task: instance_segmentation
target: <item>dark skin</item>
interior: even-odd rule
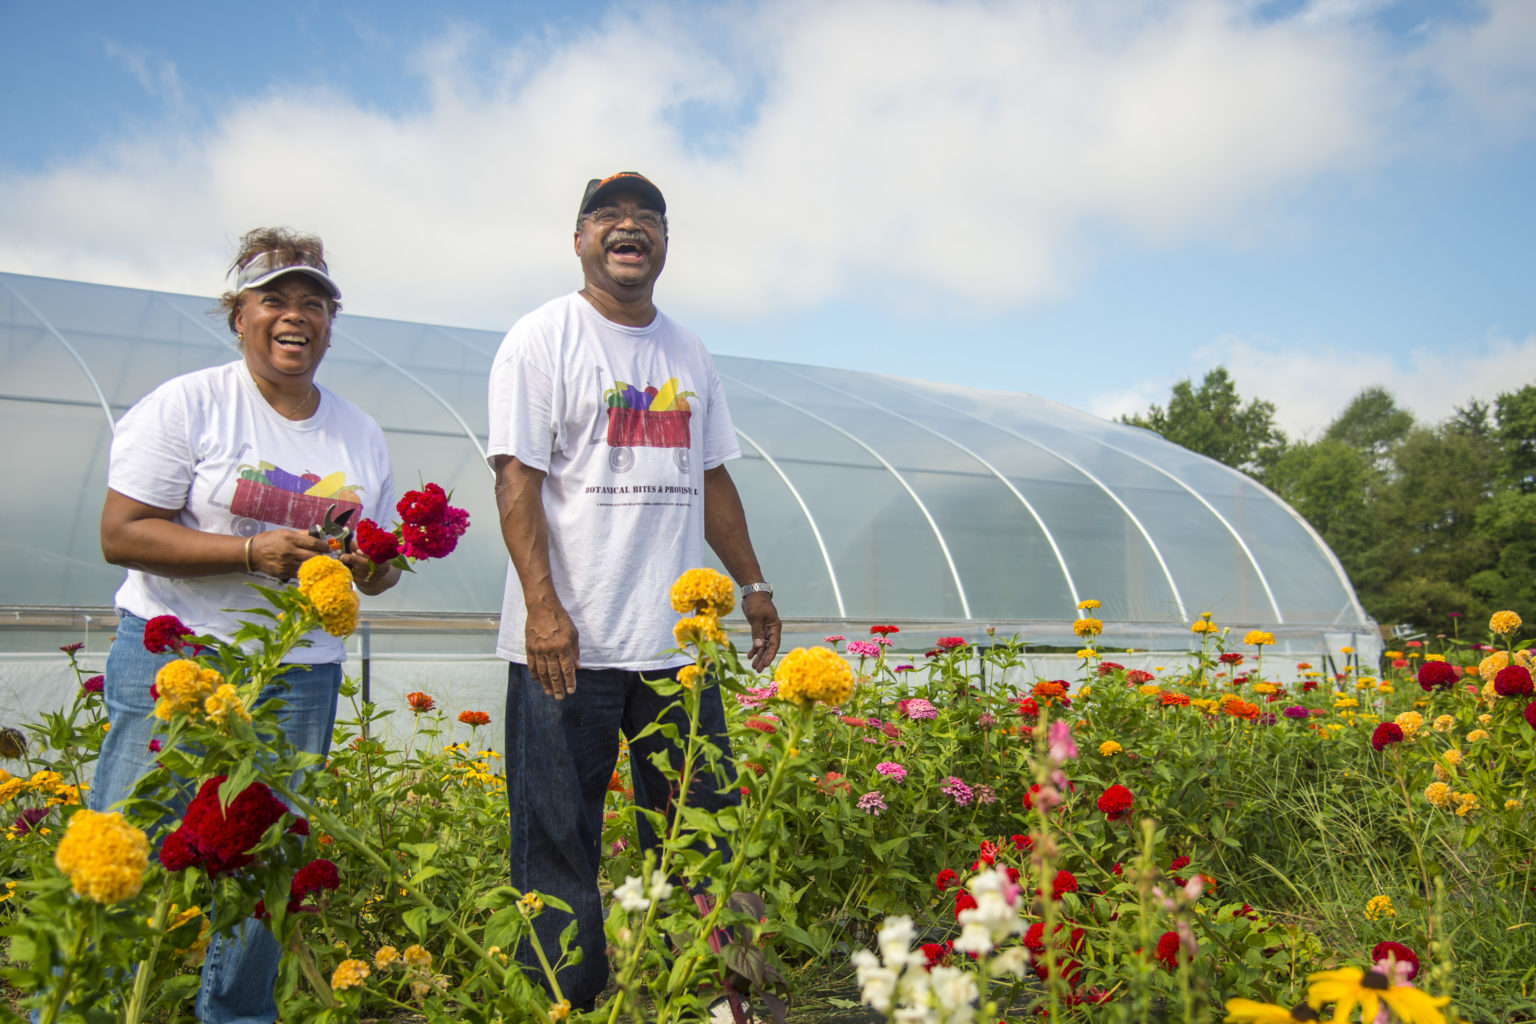
[[[550,566],[548,526],[542,499],[543,473],[505,454],[494,458],[497,503],[503,537],[520,580],[528,613],[525,640],[530,675],[556,700],[575,692],[580,656],[579,635],[555,588]],[[574,248],[583,268],[584,286],[580,293],[607,320],[630,326],[646,326],[654,320],[653,286],[665,263],[667,240],[664,232],[645,228],[632,217],[642,207],[639,196],[620,192],[606,203],[625,214],[616,224],[604,226],[585,218],[575,235]],[[761,581],[763,576],[749,537],[744,509],[733,481],[723,465],[704,471],[705,538],[734,580],[743,585]],[[742,609],[751,627],[752,641],[748,655],[754,671],[763,671],[777,654],[783,629],[771,596],[755,592],[742,600]]]
[[[235,322],[247,368],[263,397],[282,415],[298,421],[314,415],[320,400],[312,379],[329,344],[331,309],[327,294],[308,277],[293,273],[240,296]],[[173,521],[182,510],[158,508],[109,489],[101,517],[101,545],[106,562],[170,578],[200,577],[246,571],[247,538],[199,531]],[[249,539],[250,568],[278,579],[293,579],[304,560],[330,551],[326,541],[293,528],[260,532]],[[378,566],[358,552],[341,555],[361,593],[376,597],[399,580],[399,570],[390,565]]]

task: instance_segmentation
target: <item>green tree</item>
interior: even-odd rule
[[[1393,449],[1406,438],[1415,425],[1412,415],[1398,407],[1392,395],[1382,387],[1372,386],[1357,394],[1325,431],[1323,438],[1343,443],[1362,453],[1376,470],[1389,469]]]
[[[1536,385],[1527,384],[1518,391],[1499,395],[1495,401],[1497,425],[1495,432],[1502,449],[1502,470],[1508,484],[1523,493],[1536,493]]]
[[[1151,430],[1179,445],[1261,479],[1286,447],[1286,437],[1274,424],[1275,406],[1270,402],[1254,399],[1244,404],[1226,369],[1220,365],[1207,373],[1197,388],[1187,377],[1174,385],[1167,410],[1155,404],[1144,414],[1122,417],[1122,422]]]

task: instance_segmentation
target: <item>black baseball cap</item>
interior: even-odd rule
[[[600,205],[613,194],[620,192],[629,192],[640,196],[647,206],[658,213],[665,214],[667,205],[658,187],[638,172],[622,171],[605,178],[592,179],[587,183],[578,213],[583,216]]]

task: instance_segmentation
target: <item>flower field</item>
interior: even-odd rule
[[[269,592],[282,618],[255,618],[250,656],[202,638],[161,684],[160,763],[119,816],[80,810],[103,729],[99,680],[85,679],[72,708],[35,724],[1,764],[0,919],[10,1014],[38,1010],[46,1020],[187,1021],[207,936],[256,914],[287,949],[277,990],[283,1021],[698,1021],[725,988],[744,994],[758,1018],[810,1022],[861,1009],[902,1022],[1382,1020],[1504,1022],[1536,1020],[1536,704],[1526,626],[1512,610],[1495,614],[1481,642],[1407,648],[1331,677],[1290,663],[1277,672],[1268,633],[1203,617],[1191,624],[1191,649],[1153,672],[1117,665],[1113,629],[1087,601],[1075,630],[1085,644],[1071,679],[1036,678],[1021,641],[957,636],[913,652],[893,625],[784,654],[771,678],[744,669],[718,627],[731,590],[690,572],[670,595],[699,668],[666,687],[695,712],[705,687],[722,686],[732,731],[729,760],[695,732],[677,737],[682,756],[665,767],[682,795],[720,773],[742,792],[741,806],[711,817],[679,801],[670,818],[649,815],[661,849],[640,849],[625,760],[612,779],[603,842],[613,983],[594,1009],[583,1012],[518,968],[514,950],[532,942],[531,918],[562,911],[557,901],[506,886],[505,778],[486,736],[501,727],[499,708],[443,708],[425,691],[395,709],[351,703],[324,765],[288,747],[255,696],[294,639],[325,616],[305,594]],[[376,740],[384,715],[410,721],[397,747]],[[449,720],[472,727],[470,744],[442,743]],[[533,960],[549,968],[570,950],[535,948]],[[192,798],[184,815],[166,815],[176,793]]]

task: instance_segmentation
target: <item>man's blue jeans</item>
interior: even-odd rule
[[[148,749],[156,723],[150,689],[157,671],[175,656],[151,654],[143,645],[145,620],[120,610],[118,629],[107,659],[103,694],[111,728],[104,739],[89,799],[91,809],[104,812],[129,795],[137,781],[156,765],[156,755]],[[277,942],[259,921],[249,918],[234,935],[214,937],[207,950],[195,1011],[202,1024],[272,1024],[276,1018],[274,987],[280,951]],[[288,703],[279,721],[289,742],[304,750],[326,755],[329,751],[341,678],[340,664],[294,665],[278,681],[264,689],[259,700],[279,697]],[[151,844],[157,848],[164,834],[151,834]],[[189,793],[176,810],[179,818]],[[193,789],[202,780],[190,780]]]
[[[604,930],[604,911],[598,885],[604,800],[617,759],[620,733],[630,741],[629,756],[636,804],[667,814],[671,809],[674,784],[652,764],[651,754],[666,750],[674,767],[680,764],[680,747],[656,732],[638,741],[633,738],[653,720],[675,723],[680,739],[689,733],[688,721],[680,700],[657,695],[636,671],[602,669],[578,670],[576,691],[558,702],[548,695],[521,663],[510,663],[506,719],[507,792],[510,815],[511,885],[523,892],[533,891],[559,898],[571,906],[578,924],[575,943],[583,951],[582,963],[562,969],[557,976],[563,994],[575,1007],[592,1003],[605,987],[609,973]],[[688,805],[714,810],[739,803],[719,687],[710,684],[701,695],[700,734],[709,737],[721,752],[722,778],[700,780],[689,794]],[[559,936],[571,919],[565,913],[548,908],[534,920],[535,935],[552,963],[559,954]],[[519,946],[517,957],[543,983],[537,960],[526,942]],[[642,816],[638,830],[643,848],[656,848],[656,838]],[[675,674],[675,669],[649,673],[654,678]]]

